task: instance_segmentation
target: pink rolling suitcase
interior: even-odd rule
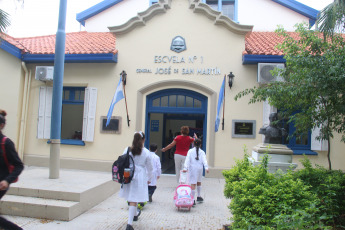
[[[192,195],[192,190],[190,185],[188,185],[188,176],[187,172],[180,171],[180,185],[176,188],[174,198],[175,205],[179,211],[183,209],[187,209],[189,212],[194,202],[194,198]]]

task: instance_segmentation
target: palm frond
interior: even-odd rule
[[[317,23],[319,26],[319,30],[324,33],[324,38],[330,37],[332,38],[335,32],[340,32],[344,31],[344,27],[345,23],[344,19],[345,13],[345,0],[334,0],[334,2],[330,4],[322,10],[320,11]]]
[[[0,31],[1,33],[5,32],[6,28],[10,26],[10,15],[4,11],[0,9]]]

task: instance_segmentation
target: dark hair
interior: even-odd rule
[[[157,144],[153,143],[151,143],[149,149],[151,152],[155,152],[157,149]]]
[[[133,155],[133,156],[138,155],[140,155],[143,147],[143,142],[142,142],[145,137],[144,133],[140,131],[141,132],[136,132],[134,135],[133,141],[132,144],[131,151]]]
[[[184,135],[189,135],[189,127],[187,126],[182,126],[181,129],[181,133]]]
[[[199,160],[199,149],[201,145],[201,139],[197,138],[196,140],[195,138],[194,145],[196,148],[197,157],[194,159]]]
[[[0,110],[0,124],[5,124],[6,122],[5,116],[7,115],[6,111],[4,110]]]

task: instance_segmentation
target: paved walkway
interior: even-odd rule
[[[173,201],[174,192],[177,185],[175,176],[169,175],[164,175],[158,180],[157,189],[153,197],[153,202],[144,206],[142,214],[137,222],[133,222],[133,226],[136,230],[161,229],[159,230],[182,229],[222,229],[223,225],[231,223],[229,219],[231,215],[228,208],[230,200],[224,198],[223,192],[225,181],[224,179],[204,178],[203,180],[202,195],[204,199],[204,203],[198,204],[190,211],[177,211]],[[127,224],[128,212],[127,204],[123,199],[119,198],[117,193],[106,200],[83,214],[68,222],[11,216],[5,216],[5,217],[21,226],[26,230],[55,230],[59,229],[70,230],[96,230],[125,229]]]

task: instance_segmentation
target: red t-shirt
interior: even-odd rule
[[[194,140],[193,138],[189,136],[184,136],[180,135],[176,137],[175,137],[174,141],[176,142],[176,149],[175,154],[179,154],[185,156],[187,155],[191,142],[192,144]]]

